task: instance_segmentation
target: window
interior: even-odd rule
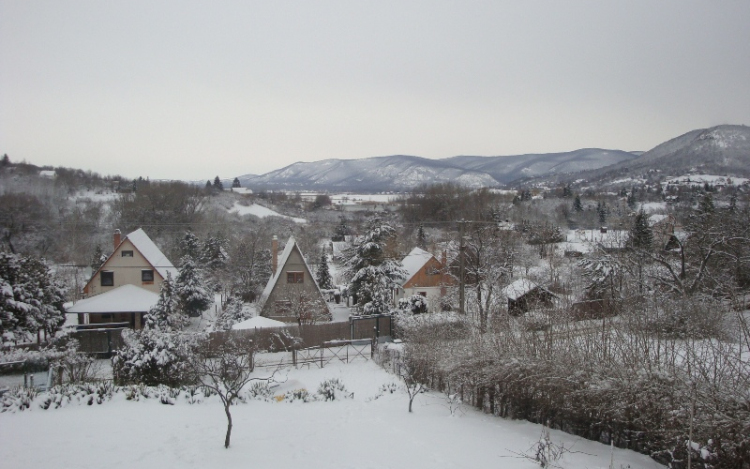
[[[291,271],[287,272],[287,283],[303,283],[304,279],[304,275],[303,272],[294,272]]]
[[[102,286],[113,286],[114,284],[114,272],[112,271],[103,271],[100,273],[101,285]]]
[[[292,306],[291,301],[287,300],[276,300],[274,306],[275,314],[279,316],[285,316],[291,314]]]
[[[121,251],[121,257],[133,257],[133,251],[131,250],[125,250]]]
[[[423,291],[418,292],[419,295],[423,297],[426,297],[427,296],[427,292]]]
[[[141,272],[141,276],[142,282],[153,282],[154,280],[154,274],[153,270],[142,270]]]

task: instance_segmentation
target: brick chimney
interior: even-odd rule
[[[276,235],[274,235],[272,239],[272,276],[277,274],[276,273],[278,268],[278,239]]]
[[[114,232],[113,240],[114,248],[112,249],[115,249],[120,245],[121,241],[121,233],[119,229],[116,229]]]

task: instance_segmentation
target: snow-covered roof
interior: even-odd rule
[[[296,241],[294,237],[290,237],[287,241],[285,248],[278,260],[277,267],[277,271],[273,273],[262,293],[258,303],[259,303],[258,310],[262,310],[266,300],[270,295],[279,279],[280,275],[290,256],[293,250],[296,245]],[[297,247],[308,274],[312,275],[312,271],[306,261],[299,247]],[[313,284],[319,289],[314,281]]]
[[[516,300],[522,296],[537,288],[548,291],[536,283],[526,278],[522,278],[513,282],[504,288],[501,293],[507,298],[512,300]]]
[[[283,327],[287,325],[283,322],[260,316],[257,316],[233,325],[232,328],[234,330],[240,330],[260,328],[268,328]]]
[[[403,260],[402,263],[404,269],[407,273],[405,280],[402,283],[402,285],[406,284],[423,267],[434,257],[432,254],[416,246]]]
[[[127,235],[126,239],[130,240],[134,246],[159,273],[165,280],[169,272],[174,280],[178,274],[178,271],[169,260],[148,236],[141,228]]]
[[[66,313],[115,313],[138,312],[148,312],[158,301],[158,294],[134,285],[126,284],[104,293],[85,299],[79,301],[70,307],[66,308]]]

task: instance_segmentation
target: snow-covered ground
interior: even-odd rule
[[[317,468],[484,468],[531,469],[540,465],[518,455],[522,453],[532,454],[542,431],[542,426],[522,421],[503,420],[462,405],[452,416],[446,397],[438,393],[428,392],[417,396],[412,415],[407,412],[408,398],[400,382],[372,362],[356,362],[348,364],[329,364],[325,368],[289,369],[276,375],[277,380],[287,380],[275,392],[304,388],[313,394],[324,380],[338,377],[354,398],[323,402],[284,402],[249,400],[231,408],[234,424],[230,449],[223,448],[226,421],[220,401],[215,395],[201,403],[189,404],[183,396],[173,405],[164,405],[154,398],[128,402],[121,392],[102,404],[72,403],[60,409],[41,410],[35,402],[30,410],[0,414],[0,461],[7,468],[190,468],[234,468],[246,467],[282,469]],[[611,454],[608,446],[552,430],[551,441],[571,449],[557,464],[564,468],[609,468]],[[614,449],[613,468],[663,468],[645,456],[631,451]],[[391,383],[398,384],[395,393],[382,392],[381,387]]]
[[[283,215],[268,208],[257,204],[253,204],[248,206],[242,205],[236,201],[233,206],[227,211],[236,213],[240,215],[253,215],[262,218],[270,216],[275,216],[289,219],[297,223],[303,224],[307,223],[307,220]]]

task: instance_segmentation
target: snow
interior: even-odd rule
[[[432,254],[416,246],[403,260],[402,263],[404,269],[407,273],[402,285],[412,278],[433,256]]]
[[[733,185],[737,186],[750,183],[750,179],[730,176],[725,176],[702,174],[690,174],[686,175],[667,179],[661,184],[668,185],[690,185],[694,186],[699,185],[703,185],[707,183],[711,185]]]
[[[66,313],[114,313],[137,312],[147,312],[158,302],[158,294],[131,284],[126,284],[104,293],[88,298],[79,301],[71,306],[66,308]]]
[[[162,252],[145,232],[141,228],[125,236],[135,247],[158,272],[166,280],[168,272],[174,280],[178,276],[178,271],[167,257]]]
[[[303,224],[308,223],[306,219],[292,217],[283,215],[268,208],[257,204],[252,204],[248,206],[240,204],[239,202],[235,202],[233,206],[227,211],[235,213],[241,216],[247,215],[251,215],[263,218],[273,216],[289,219],[297,223]]]
[[[640,204],[640,208],[644,210],[644,212],[648,213],[652,213],[666,210],[667,204],[664,202],[648,202]]]
[[[540,286],[534,282],[530,280],[525,278],[520,279],[516,280],[507,286],[502,290],[501,294],[507,298],[512,300],[516,300],[520,297],[538,287]]]
[[[233,325],[231,329],[240,330],[249,329],[264,328],[268,328],[283,327],[287,325],[283,322],[260,316],[257,316]]]
[[[354,397],[330,402],[283,402],[250,400],[232,407],[233,427],[230,449],[223,448],[226,420],[219,398],[215,395],[201,403],[190,404],[182,397],[173,405],[164,405],[154,398],[128,402],[121,393],[101,404],[72,403],[60,409],[43,410],[35,403],[29,411],[0,414],[0,459],[7,468],[155,468],[239,468],[249,467],[287,469],[335,467],[385,469],[389,468],[432,469],[473,467],[477,468],[532,469],[539,464],[517,456],[521,452],[531,453],[530,449],[540,438],[543,427],[523,421],[501,419],[462,405],[452,416],[446,396],[431,391],[416,396],[413,413],[407,413],[408,398],[401,382],[371,362],[358,361],[348,364],[331,362],[324,368],[287,369],[277,373],[276,378],[283,383],[274,393],[303,388],[314,394],[324,380],[338,378]],[[551,441],[574,449],[557,462],[561,468],[609,468],[611,452],[608,446],[552,430]],[[643,455],[627,450],[613,449],[614,467],[629,467],[633,469],[654,469],[663,467]],[[395,393],[381,391],[382,385],[397,384]],[[268,368],[254,372],[260,377],[269,376]]]

